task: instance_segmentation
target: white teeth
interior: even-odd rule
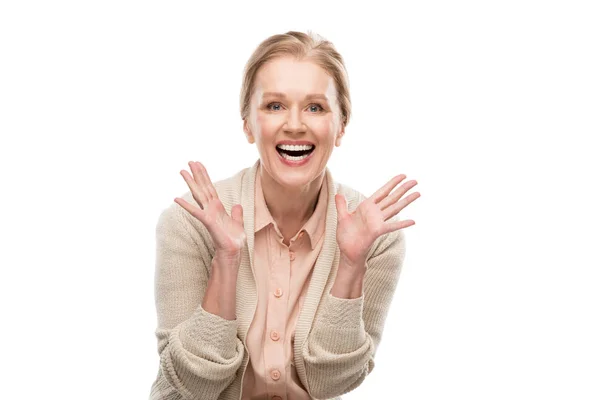
[[[294,156],[290,156],[284,153],[281,153],[282,157],[288,160],[295,161],[299,161],[308,157],[310,155],[308,154],[301,156],[296,157]]]
[[[315,146],[311,145],[277,145],[277,147],[284,150],[293,151],[298,151],[309,150],[313,148]]]

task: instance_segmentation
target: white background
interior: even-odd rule
[[[159,213],[188,188],[178,172],[191,160],[203,161],[215,182],[253,164],[259,153],[244,139],[238,105],[243,65],[256,46],[268,36],[290,30],[312,30],[333,41],[345,59],[350,78],[354,113],[341,147],[335,149],[329,165],[335,179],[369,195],[399,172],[417,180],[421,198],[400,213],[417,224],[406,229],[407,256],[372,373],[347,399],[600,399],[600,278],[598,189],[600,117],[600,16],[592,1],[428,1],[393,3],[373,2],[248,2],[242,5],[192,2],[121,1],[5,1],[0,4],[0,144],[1,218],[0,285],[3,398],[146,399],[158,368],[154,290],[155,227]]]

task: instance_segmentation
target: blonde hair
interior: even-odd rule
[[[337,93],[337,99],[340,110],[340,120],[343,127],[348,124],[351,113],[351,101],[349,91],[349,82],[347,72],[342,58],[331,42],[318,35],[311,32],[307,33],[292,31],[282,34],[275,34],[264,40],[256,49],[247,62],[244,69],[243,80],[240,96],[240,111],[242,120],[249,116],[251,96],[253,92],[256,75],[261,66],[273,59],[283,56],[292,56],[299,60],[306,59],[313,62],[322,68],[333,78]]]

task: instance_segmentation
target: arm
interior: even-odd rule
[[[383,236],[369,259],[364,277],[359,274],[345,273],[339,268],[331,293],[327,293],[317,315],[303,352],[310,394],[318,398],[330,398],[347,393],[359,386],[374,367],[374,358],[381,339],[386,318],[397,284],[405,255],[405,239],[403,231],[399,230]],[[333,294],[341,295],[348,298],[337,297]]]
[[[155,296],[158,326],[155,332],[158,342],[158,351],[160,355],[160,368],[163,378],[161,391],[171,393],[176,392],[186,399],[217,399],[219,395],[235,378],[236,372],[241,365],[244,353],[244,345],[237,336],[237,321],[235,317],[235,289],[237,277],[223,271],[234,268],[220,268],[214,263],[225,262],[225,259],[212,258],[211,243],[207,242],[209,235],[204,226],[198,223],[205,234],[201,235],[192,225],[182,208],[177,205],[173,205],[160,215],[156,230],[157,247],[155,281]],[[207,267],[212,264],[212,274]],[[217,295],[224,299],[218,300]]]

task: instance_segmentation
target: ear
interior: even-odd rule
[[[336,137],[335,144],[336,148],[337,147],[341,146],[341,140],[345,133],[345,128],[346,127],[342,126],[339,131]]]
[[[253,144],[255,141],[254,135],[252,133],[248,125],[248,123],[247,119],[244,119],[243,128],[244,131],[246,135],[247,139],[250,144]]]

